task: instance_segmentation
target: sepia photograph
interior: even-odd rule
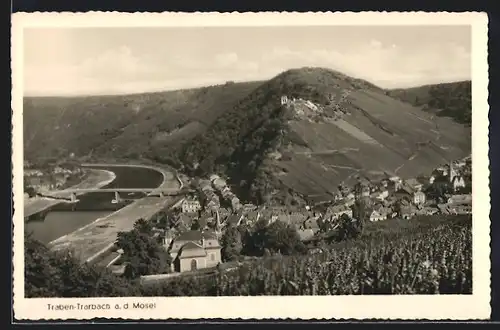
[[[403,13],[331,14],[171,14],[170,19],[144,14],[95,13],[91,14],[14,14],[13,19],[13,66],[14,312],[25,319],[73,319],[99,317],[159,318],[327,317],[382,318],[489,318],[490,260],[488,164],[487,17],[478,13],[450,14]]]

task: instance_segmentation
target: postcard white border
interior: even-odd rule
[[[488,110],[487,15],[483,13],[429,13],[419,12],[397,13],[366,12],[360,13],[281,13],[277,12],[255,13],[143,13],[91,12],[86,13],[15,13],[12,17],[12,68],[13,148],[14,238],[14,315],[17,320],[51,320],[105,318],[144,319],[207,319],[211,318],[234,319],[394,319],[485,319],[490,317],[490,212],[488,141]],[[23,126],[22,122],[23,68],[23,29],[30,27],[144,27],[234,26],[312,26],[336,25],[472,25],[472,82],[473,112],[472,127],[473,189],[473,295],[461,296],[438,295],[434,296],[327,296],[293,297],[211,297],[190,298],[186,297],[61,299],[57,298],[31,299],[24,298],[23,193]],[[136,302],[155,302],[157,307],[153,310],[63,311],[48,311],[47,304],[78,303],[106,302],[112,305]]]

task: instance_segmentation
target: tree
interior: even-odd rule
[[[25,237],[25,296],[29,298],[38,297],[98,297],[135,296],[138,292],[131,282],[129,282],[124,279],[113,274],[106,268],[96,265],[83,264],[68,251],[55,252],[51,251],[40,242],[32,238],[29,233]]]
[[[364,225],[363,221],[357,220],[359,219],[354,219],[350,218],[347,214],[343,214],[340,218],[340,224],[338,228],[338,239],[341,240],[354,239],[359,237],[362,233]]]
[[[234,226],[229,226],[222,237],[222,256],[224,261],[232,261],[237,259],[240,255],[243,248],[242,237],[240,232],[238,228]]]
[[[142,218],[140,218],[134,223],[133,230],[135,230],[139,232],[139,233],[148,234],[152,234],[153,228],[152,223]]]
[[[267,225],[267,221],[263,219],[256,222],[255,229],[251,236],[252,254],[257,255],[263,255],[266,249],[272,252],[280,252],[281,254],[288,255],[305,252],[306,248],[301,241],[298,233],[295,228],[280,221],[276,221],[269,225]]]
[[[268,233],[269,241],[268,245],[272,250],[277,251],[285,255],[291,255],[297,253],[304,253],[306,249],[300,238],[299,234],[295,228],[282,222],[277,221],[270,226]]]
[[[191,230],[198,230],[200,229],[200,225],[198,220],[194,220],[192,223],[191,228]]]
[[[452,193],[451,192],[451,188],[448,182],[439,181],[435,181],[428,189],[427,192],[429,196],[437,201],[438,203],[446,200],[446,194]]]
[[[125,276],[129,278],[135,278],[144,275],[163,273],[167,271],[172,260],[159,241],[154,238],[151,224],[143,219],[139,219],[134,225],[134,229],[128,232],[118,232],[116,246],[123,250],[123,256],[124,260],[127,264],[125,272]]]

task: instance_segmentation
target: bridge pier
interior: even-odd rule
[[[113,192],[115,193],[115,198],[116,202],[120,202],[121,200],[120,196],[118,191]]]
[[[164,196],[164,195],[163,191],[160,191],[159,194],[162,199]]]
[[[76,193],[71,193],[71,202],[76,202],[77,198]]]

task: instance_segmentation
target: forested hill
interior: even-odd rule
[[[227,173],[235,188],[241,188],[240,195],[263,202],[273,196],[297,202],[295,196],[324,199],[336,189],[338,184],[357,175],[369,176],[400,169],[402,176],[410,176],[429,171],[435,166],[450,159],[466,155],[470,149],[470,133],[461,126],[448,120],[432,121],[431,115],[386,95],[384,90],[368,82],[350,77],[335,71],[321,68],[300,68],[286,71],[260,86],[217,119],[205,133],[196,137],[184,149],[180,160],[190,173],[202,175],[214,172]],[[346,91],[350,92],[341,108],[345,115],[339,120],[335,119],[334,108],[339,96]],[[291,99],[309,102],[292,107],[281,106],[280,97],[284,95]],[[307,116],[308,106],[319,109],[317,115]]]
[[[414,88],[389,90],[388,95],[409,103],[415,106],[421,106],[425,111],[429,111],[435,113],[440,116],[445,116],[450,117],[460,123],[470,125],[472,113],[471,94],[471,81],[461,81],[457,82],[429,85]]]
[[[348,183],[360,175],[371,178],[389,172],[395,172],[402,177],[410,177],[430,171],[438,165],[470,154],[470,129],[446,117],[440,117],[390,96],[388,92],[368,82],[350,77],[338,72],[321,68],[301,68],[286,71],[265,82],[233,83],[189,90],[121,96],[66,98],[24,98],[24,130],[25,156],[27,160],[44,156],[63,157],[74,153],[77,159],[84,157],[99,159],[143,159],[172,165],[192,175],[207,175],[215,172],[227,177],[235,192],[243,198],[259,202],[274,200],[289,203],[330,199],[340,183]],[[289,101],[285,106],[281,104],[281,96],[286,96]]]
[[[229,83],[195,89],[128,95],[73,97],[25,97],[23,109],[24,141],[24,149],[25,159],[32,160],[45,157],[64,157],[72,153],[79,158],[89,156],[99,158],[151,158],[161,161],[168,161],[171,154],[175,154],[177,147],[203,131],[221,114],[234,106],[240,99],[259,86],[261,82]]]

